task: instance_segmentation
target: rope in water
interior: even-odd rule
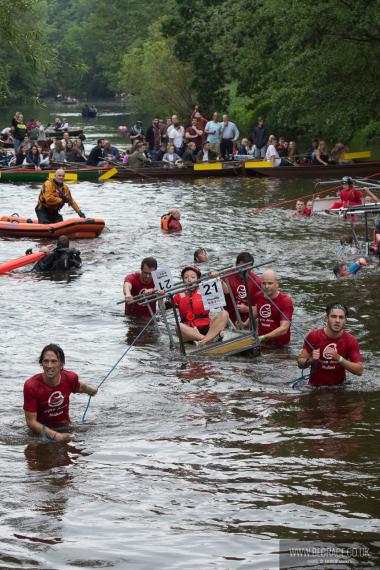
[[[130,350],[143,335],[153,320],[153,316],[140,332],[131,344],[127,348],[105,376],[101,381],[97,387],[98,390],[111,374],[113,371]],[[89,408],[92,396],[90,395],[84,412],[82,418],[82,423],[84,423],[87,412]]]

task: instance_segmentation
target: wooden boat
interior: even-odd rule
[[[265,177],[284,178],[327,178],[340,177],[346,175],[353,177],[361,177],[380,173],[380,160],[359,160],[353,164],[341,164],[322,166],[306,164],[302,164],[295,166],[287,166],[273,167],[264,161],[260,165],[260,161],[247,161],[243,163],[244,172],[248,175]]]
[[[61,235],[65,235],[70,239],[79,239],[94,238],[100,235],[106,225],[103,219],[81,218],[70,218],[54,224],[41,224],[35,219],[22,218],[15,215],[11,216],[2,216],[0,219],[0,237],[19,238],[27,237],[32,238],[46,238],[55,239]]]
[[[43,182],[48,179],[54,177],[56,168],[52,168],[44,170],[37,171],[31,168],[20,167],[22,168],[4,168],[0,169],[0,182],[10,183],[19,182]],[[65,170],[65,181],[79,181],[84,180],[101,181],[102,176],[106,178],[110,169],[90,167],[83,165],[83,168],[72,168]]]
[[[237,162],[216,162],[212,163],[208,163],[192,164],[181,167],[175,167],[173,168],[162,166],[159,163],[139,169],[129,168],[128,165],[115,165],[116,172],[114,178],[118,179],[168,179],[173,178],[184,179],[188,178],[221,177],[241,176],[243,174],[241,164]]]
[[[15,269],[23,267],[27,265],[32,264],[38,261],[48,255],[44,252],[39,251],[39,252],[28,254],[30,255],[25,255],[16,259],[0,264],[0,274],[7,273]]]
[[[49,138],[58,139],[62,139],[63,137],[64,132],[68,132],[70,138],[78,137],[79,135],[83,133],[83,129],[75,129],[77,130],[61,131],[48,131],[45,135]]]

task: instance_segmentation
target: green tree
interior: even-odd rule
[[[190,63],[183,63],[176,57],[174,40],[162,36],[160,32],[160,22],[152,26],[148,37],[144,42],[142,46],[133,48],[124,56],[119,85],[121,90],[128,94],[137,107],[150,114],[170,115],[174,112],[183,117],[188,116],[193,100],[193,95],[191,89],[191,79],[193,75],[193,70]]]

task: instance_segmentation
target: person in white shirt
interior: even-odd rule
[[[265,160],[271,162],[273,167],[284,166],[295,166],[291,162],[284,158],[281,158],[278,153],[276,148],[277,140],[274,135],[270,135],[268,142],[268,146],[266,151]]]
[[[184,149],[184,142],[185,130],[178,119],[178,118],[173,119],[174,115],[172,118],[173,124],[168,128],[167,132],[169,139],[169,143],[174,145],[175,152],[181,156]]]

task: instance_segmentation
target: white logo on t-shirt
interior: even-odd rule
[[[261,305],[259,313],[261,317],[267,319],[265,318],[269,318],[271,315],[271,308],[270,304],[266,304],[262,306]]]
[[[328,350],[332,350],[337,351],[337,345],[334,343],[330,343],[324,348],[323,353],[323,358],[328,359],[326,360],[331,360],[332,358],[331,354],[326,354],[327,349]]]
[[[51,407],[57,407],[61,406],[64,401],[64,397],[62,393],[59,391],[54,391],[50,396],[48,402],[48,406]]]
[[[237,294],[240,299],[246,299],[247,296],[246,291],[245,285],[239,285],[237,288]]]

